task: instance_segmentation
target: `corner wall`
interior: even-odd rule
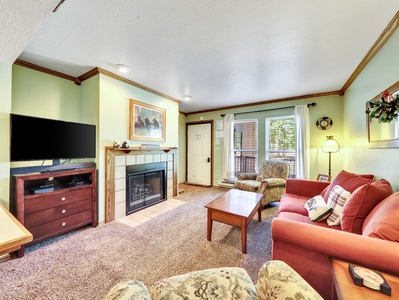
[[[161,147],[177,147],[179,143],[178,140],[178,117],[179,113],[178,108],[178,103],[174,102],[131,85],[101,74],[100,76],[99,111],[99,129],[98,154],[98,192],[99,222],[105,221],[105,146],[112,146],[114,141],[118,140],[119,142],[128,141],[130,146],[138,146],[142,144],[160,144]],[[157,107],[166,109],[166,142],[133,141],[129,141],[129,111],[130,99],[141,101]]]
[[[2,145],[0,148],[0,204],[4,206],[7,210],[9,207],[9,193],[10,177],[9,146],[8,148],[10,137],[9,133],[10,131],[10,120],[11,104],[12,92],[11,94],[12,86],[12,65],[7,64],[0,62],[0,100],[0,126],[2,133],[0,136],[0,144]]]
[[[399,80],[399,61],[398,57],[399,49],[399,30],[396,30],[388,41],[366,67],[348,89],[345,93],[344,100],[344,109],[343,113],[344,127],[345,154],[344,169],[359,173],[370,173],[375,174],[377,178],[385,178],[390,182],[394,191],[398,191],[399,175],[399,148],[383,149],[369,149],[368,146],[366,121],[365,106],[366,102],[374,97]]]

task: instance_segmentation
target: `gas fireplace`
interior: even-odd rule
[[[160,162],[158,163],[154,163],[135,165],[126,166],[126,215],[130,214],[136,211],[166,200],[166,191],[167,173],[166,162]]]

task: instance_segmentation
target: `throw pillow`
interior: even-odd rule
[[[321,195],[319,195],[309,199],[305,204],[304,206],[308,213],[310,221],[319,222],[325,219],[329,216],[333,209],[332,207],[328,206]]]
[[[399,242],[399,199],[399,193],[394,193],[388,197],[378,204],[366,218],[363,224],[363,231],[362,235],[396,242]]]
[[[351,193],[353,193],[358,187],[371,182],[373,181],[374,175],[370,174],[360,174],[350,173],[343,170],[335,177],[335,178],[331,183],[326,191],[324,195],[324,198],[327,203],[328,199],[328,198],[334,186],[338,185],[340,186]]]
[[[327,204],[334,209],[327,219],[327,223],[329,226],[340,225],[340,220],[343,208],[344,205],[346,200],[350,197],[351,193],[347,191],[340,186],[336,184],[332,189],[329,195],[327,203]]]
[[[389,182],[384,179],[380,179],[368,184],[366,184],[356,189],[347,200],[344,205],[341,218],[341,230],[358,234],[362,234],[362,230],[363,222],[377,204],[393,193],[392,188]]]

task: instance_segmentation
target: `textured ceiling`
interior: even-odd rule
[[[50,14],[59,2],[60,0],[23,1],[9,0],[1,0],[0,5],[0,61],[8,63],[13,63],[38,31],[42,23]]]
[[[181,102],[179,108],[183,113],[303,95],[340,90],[399,9],[399,1],[377,0],[345,0],[325,1],[303,0],[255,0],[251,1],[223,0],[137,0],[133,1],[87,0],[66,0],[56,12],[50,15],[22,53],[19,59],[77,77],[96,67],[117,73],[116,64],[126,64],[132,69],[123,77],[180,100],[184,94],[191,94],[191,102]],[[47,7],[55,1],[33,1],[35,8],[42,6],[44,12],[38,13],[36,25],[48,14]],[[29,37],[35,29],[16,23],[16,31],[26,45],[24,29]],[[12,57],[22,49],[16,47]],[[14,33],[13,25],[8,32]]]

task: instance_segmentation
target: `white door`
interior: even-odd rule
[[[208,186],[211,186],[211,123],[205,123],[201,124],[191,124],[187,125],[187,183],[192,184]]]

